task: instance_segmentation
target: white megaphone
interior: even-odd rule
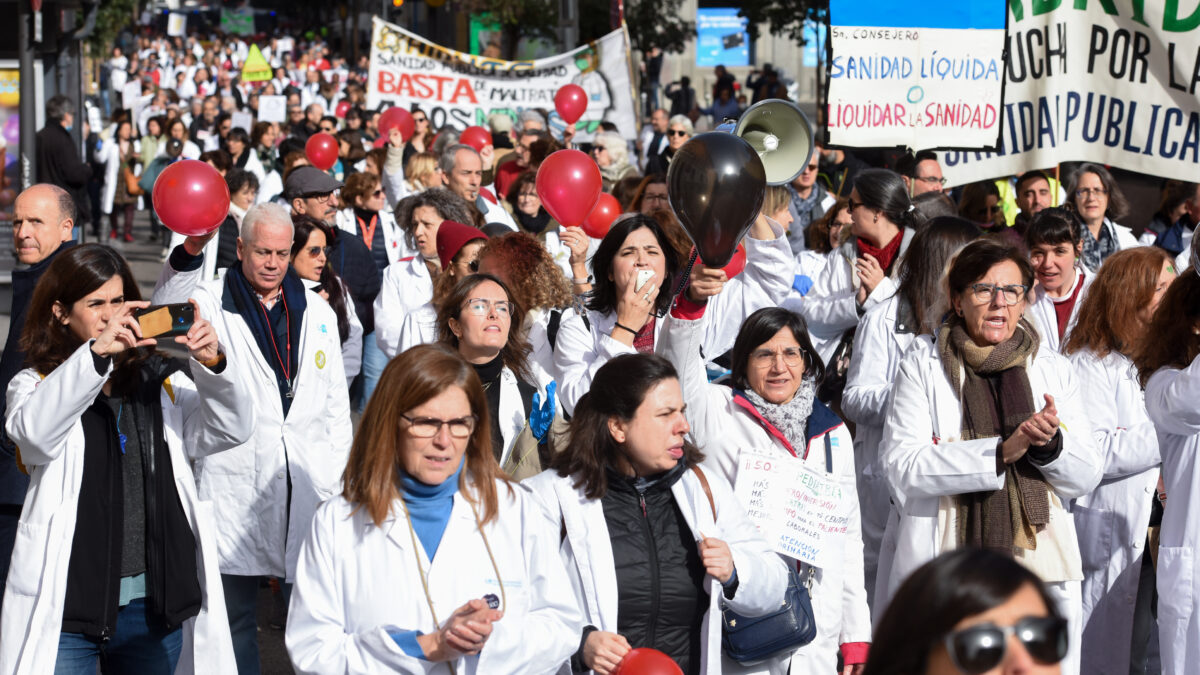
[[[767,185],[783,185],[795,179],[806,167],[813,151],[813,130],[804,113],[792,102],[776,99],[767,99],[753,105],[740,116],[732,132],[750,144],[762,160],[765,169]]]

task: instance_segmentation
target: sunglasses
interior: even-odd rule
[[[689,134],[685,131],[681,130],[668,130],[668,135],[671,136],[685,137]]]
[[[973,626],[948,634],[943,642],[955,666],[965,675],[979,675],[995,668],[1002,662],[1008,647],[1008,636],[1015,635],[1034,660],[1043,665],[1059,663],[1066,656],[1068,645],[1067,621],[1056,617],[1027,617],[1010,626],[1002,627],[987,623]]]
[[[375,197],[383,196],[385,192],[381,189],[376,189],[375,191],[370,194]]]
[[[332,247],[327,247],[312,246],[305,249],[309,256],[314,258],[324,254],[327,258]]]

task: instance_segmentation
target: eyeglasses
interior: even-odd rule
[[[305,249],[305,250],[309,256],[315,258],[322,254],[328,257],[332,247],[327,247],[312,246]]]
[[[537,199],[538,195],[536,191],[532,191],[528,192],[521,192],[518,196],[519,199],[526,199],[524,198],[533,199]]]
[[[414,118],[414,123],[427,123],[429,120],[426,118],[423,117],[419,118]]]
[[[311,199],[316,201],[319,203],[328,203],[332,197],[332,191],[327,193],[311,193],[303,196],[304,199]]]
[[[460,439],[468,438],[474,429],[478,419],[473,415],[467,417],[445,420],[429,417],[411,417],[401,413],[401,417],[409,423],[409,433],[415,438],[432,438],[438,435],[443,425],[447,427],[452,437]]]
[[[487,316],[493,310],[498,316],[507,317],[511,317],[514,310],[514,303],[507,301],[496,301],[479,298],[473,298],[466,301],[465,308],[468,312],[476,316]],[[473,261],[476,265],[477,269],[477,261]]]
[[[914,179],[933,185],[935,184],[937,185],[944,186],[948,180],[943,177],[925,176],[919,176]]]
[[[865,203],[856,201],[852,199],[848,198],[848,203],[847,208],[850,213],[853,213],[856,208],[860,207],[865,206]]]
[[[1076,197],[1083,198],[1087,198],[1093,196],[1100,196],[1107,195],[1108,190],[1104,188],[1080,188],[1075,190]]]
[[[384,191],[380,188],[378,188],[372,192],[371,195],[375,197],[384,196]]]
[[[945,647],[954,665],[966,675],[979,675],[993,669],[1002,662],[1008,647],[1008,636],[1015,635],[1034,660],[1043,665],[1051,665],[1059,662],[1065,657],[1068,647],[1067,623],[1064,619],[1052,617],[1027,617],[1010,626],[1001,627],[993,624],[981,624],[950,633],[945,638]]]
[[[980,304],[991,302],[998,292],[1002,295],[1008,305],[1012,305],[1021,301],[1025,297],[1029,286],[1018,284],[1003,286],[997,284],[977,283],[968,287],[974,298]]]
[[[818,171],[819,165],[815,164],[808,164],[804,169],[805,172],[814,172]]]
[[[681,130],[677,130],[671,129],[673,130],[668,130],[667,134],[670,136],[684,137],[688,136],[688,132]]]
[[[801,365],[804,360],[804,350],[799,347],[787,347],[779,351],[775,351],[764,349],[757,350],[752,353],[750,359],[751,363],[755,368],[760,369],[768,368],[775,364],[777,358],[781,357],[787,366],[794,366]]]

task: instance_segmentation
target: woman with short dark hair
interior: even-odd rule
[[[840,494],[826,497],[836,503],[829,515],[845,519],[847,529],[827,539],[831,552],[818,568],[814,559],[780,553],[783,562],[794,566],[810,587],[817,628],[816,639],[792,653],[769,660],[769,672],[834,672],[840,656],[847,668],[864,663],[870,636],[870,621],[863,575],[863,551],[852,439],[843,422],[815,396],[825,370],[810,341],[804,320],[796,313],[777,307],[763,308],[748,316],[739,331],[731,353],[731,387],[708,383],[700,354],[700,341],[706,307],[681,298],[664,324],[663,337],[666,354],[678,370],[693,437],[706,453],[705,468],[737,487],[743,467],[756,460],[795,464],[818,474],[839,487]],[[798,499],[791,508],[806,509],[808,504]],[[759,527],[769,526],[756,515],[751,517]]]
[[[952,675],[994,673],[1057,673],[1069,646],[1067,623],[1055,607],[1056,601],[1036,574],[1009,557],[984,550],[968,548],[941,554],[918,568],[898,589],[894,603],[880,620],[872,650],[863,675]]]
[[[945,550],[971,546],[988,548],[1017,559],[1041,577],[1069,622],[1073,638],[1065,672],[1078,673],[1082,566],[1069,502],[1090,492],[1099,482],[1102,467],[1070,362],[1046,346],[1034,326],[1022,317],[1034,273],[1021,251],[991,237],[969,243],[954,260],[947,275],[951,312],[938,328],[936,336],[918,336],[901,361],[893,387],[880,450],[882,465],[901,513],[896,530],[897,548],[887,586],[895,589],[912,570]],[[876,597],[877,610],[890,599]]]
[[[347,286],[333,269],[328,260],[328,253],[335,236],[330,226],[308,215],[293,216],[293,244],[291,248],[291,265],[306,288],[320,295],[332,308],[337,318],[337,330],[342,350],[343,363],[348,387],[362,369],[363,359],[363,326],[358,318]]]
[[[1075,324],[1079,311],[1095,275],[1082,262],[1082,226],[1078,219],[1067,208],[1053,207],[1041,210],[1032,216],[1024,236],[1037,282],[1030,292],[1027,314],[1051,349],[1062,351]]]
[[[665,652],[687,674],[744,672],[721,653],[721,607],[754,617],[777,609],[785,593],[786,569],[748,519],[722,474],[697,466],[705,457],[685,439],[689,429],[676,369],[663,358],[648,354],[621,354],[598,369],[591,381],[591,389],[576,406],[567,447],[552,457],[552,469],[524,482],[553,521],[561,524],[560,554],[571,578],[578,605],[585,608],[585,626],[574,642],[579,647],[571,661],[572,670],[609,675],[631,648],[648,647]]]

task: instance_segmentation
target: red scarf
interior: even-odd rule
[[[656,318],[652,315],[649,320],[635,336],[633,346],[638,353],[654,353],[654,338]]]
[[[893,237],[893,239],[882,248],[876,248],[867,241],[861,238],[857,238],[857,246],[859,255],[862,256],[869,254],[875,258],[886,274],[890,274],[890,268],[898,256],[903,237],[903,229]]]

